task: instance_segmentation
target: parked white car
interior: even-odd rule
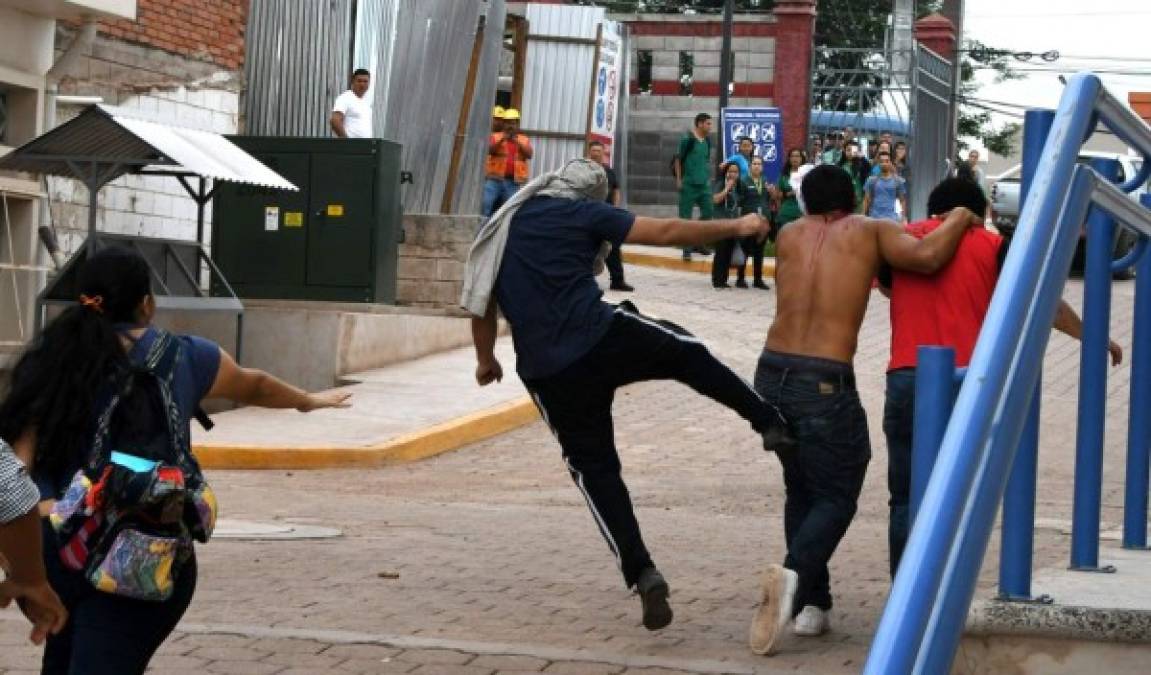
[[[1010,236],[1016,227],[1019,216],[1020,177],[1021,165],[1016,165],[1003,173],[990,179],[990,195],[993,223],[1005,236]],[[1101,157],[1117,159],[1120,163],[1122,181],[1126,181],[1135,176],[1142,167],[1143,159],[1138,156],[1090,151],[1082,151],[1078,159],[1080,164],[1087,164],[1091,159]],[[1116,260],[1133,247],[1138,236],[1125,228],[1118,228],[1113,256]],[[1131,193],[1131,198],[1138,200],[1142,194],[1151,192],[1151,179]],[[1082,270],[1083,253],[1081,245],[1077,250],[1072,269]],[[1116,274],[1116,278],[1129,278],[1133,275],[1130,269]]]

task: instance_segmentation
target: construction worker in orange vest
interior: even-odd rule
[[[528,180],[528,161],[533,157],[533,150],[529,140],[524,134],[517,132],[521,113],[513,107],[504,110],[502,131],[490,135],[487,161],[483,200],[483,215],[488,218]]]
[[[492,133],[495,134],[502,132],[503,128],[503,117],[505,113],[505,109],[501,106],[497,105],[493,107],[492,116]]]

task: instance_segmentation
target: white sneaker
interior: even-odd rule
[[[806,605],[795,619],[794,630],[794,634],[798,636],[809,637],[819,636],[825,633],[829,628],[829,610],[824,610],[816,606]]]
[[[798,579],[797,573],[778,564],[773,564],[768,567],[764,574],[762,584],[762,600],[750,625],[749,646],[754,653],[762,655],[772,655],[775,651],[776,643],[791,619]]]

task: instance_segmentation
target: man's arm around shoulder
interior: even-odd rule
[[[981,224],[983,218],[962,207],[958,207],[950,212],[939,227],[921,240],[907,234],[901,225],[889,220],[870,220],[876,229],[880,254],[889,264],[898,269],[925,274],[933,274],[949,262],[953,256],[964,234],[971,225]]]

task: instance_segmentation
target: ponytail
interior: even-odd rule
[[[107,318],[84,306],[72,306],[49,324],[19,360],[12,372],[10,390],[0,407],[0,436],[12,443],[29,431],[36,431],[35,460],[38,474],[42,469],[47,475],[56,476],[81,456],[90,440],[96,414],[96,399],[105,382],[126,371],[128,362],[123,346]]]
[[[79,276],[80,302],[66,309],[43,330],[18,360],[12,372],[7,394],[0,403],[0,437],[13,444],[28,432],[36,432],[35,456],[36,473],[56,478],[82,460],[91,440],[100,397],[129,373],[131,364],[115,326],[121,323],[135,323],[136,310],[151,291],[147,263],[135,251],[114,247],[106,247],[93,254],[83,265]]]

